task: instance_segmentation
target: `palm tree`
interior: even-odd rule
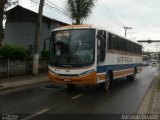
[[[76,22],[73,24],[82,24],[85,19],[87,19],[87,17],[91,14],[91,10],[94,6],[94,0],[67,0],[67,4],[66,6],[67,12],[72,20]]]

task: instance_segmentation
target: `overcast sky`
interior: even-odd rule
[[[127,30],[127,37],[133,40],[133,41],[142,40],[149,40],[147,39],[156,40],[160,40],[160,0],[96,0],[95,5],[95,6],[92,11],[92,13],[89,17],[84,23],[97,25],[100,26],[106,27],[106,28],[115,32],[123,36],[124,36],[124,26],[127,27],[132,27],[132,29]],[[47,5],[44,8],[44,12],[43,14],[49,17],[58,19],[65,22],[72,23],[72,21],[68,18],[66,16],[62,15],[58,12],[52,8],[46,7]],[[38,4],[34,3],[29,0],[21,0],[20,4],[25,7],[33,10],[37,12],[38,10]],[[145,51],[155,51],[160,50],[160,43],[154,43],[150,44],[145,43],[141,44],[144,46]],[[44,0],[48,3],[46,4],[53,6],[46,1],[49,1],[55,4],[63,9],[65,8],[66,0]],[[39,0],[35,0],[33,1],[37,1]]]

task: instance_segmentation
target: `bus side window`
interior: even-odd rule
[[[106,31],[102,30],[99,30],[97,36],[97,61],[98,63],[103,62],[105,58],[106,46]]]

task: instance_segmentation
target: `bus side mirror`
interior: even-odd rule
[[[101,39],[100,42],[100,50],[105,50],[106,46],[105,44],[105,40],[103,39]]]
[[[100,49],[101,51],[105,51],[106,47],[104,39],[101,39],[100,42]]]
[[[101,39],[99,40],[104,39],[102,35],[98,34],[97,37],[97,39]]]
[[[101,30],[99,31],[98,32],[98,33],[96,37],[97,37],[98,45],[100,52],[99,50],[100,60],[101,62],[104,61],[105,57],[106,45],[106,32],[102,30]]]

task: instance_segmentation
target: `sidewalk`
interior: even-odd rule
[[[154,114],[160,114],[160,92],[156,92],[155,95],[153,102],[152,110],[151,113]]]
[[[11,89],[22,87],[31,85],[40,83],[45,82],[49,80],[47,74],[48,73],[41,73],[38,75],[29,75],[21,76],[6,78],[1,78],[0,81],[0,91]]]
[[[157,70],[159,75],[158,74],[157,81],[156,81],[156,89],[154,94],[154,99],[153,99],[152,110],[151,111],[152,114],[160,114],[160,88],[158,88],[159,83],[158,83],[158,79],[160,79],[160,64],[158,65],[158,70]],[[159,81],[160,82],[160,81]],[[160,117],[160,116],[159,117]],[[160,119],[160,118],[159,119]]]

